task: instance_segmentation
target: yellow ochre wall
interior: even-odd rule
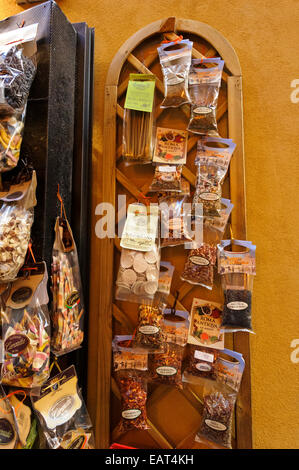
[[[248,238],[257,244],[257,275],[255,280],[253,310],[255,335],[251,337],[253,430],[254,448],[299,448],[299,364],[291,361],[291,341],[299,337],[299,325],[297,280],[299,273],[295,258],[298,253],[297,233],[298,229],[298,206],[296,181],[298,185],[298,121],[299,105],[291,102],[291,81],[299,79],[298,60],[298,39],[299,2],[295,0],[171,0],[61,0],[57,2],[71,22],[85,21],[95,28],[95,83],[94,106],[93,201],[95,206],[99,198],[97,160],[102,157],[102,136],[105,78],[110,62],[120,46],[135,32],[153,21],[172,16],[202,21],[220,31],[230,42],[239,56],[243,75],[247,211],[247,228]],[[0,0],[0,19],[23,11],[22,7],[15,5],[15,0]]]

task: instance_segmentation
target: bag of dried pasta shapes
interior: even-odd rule
[[[51,349],[54,354],[58,356],[79,348],[82,343],[84,335],[83,328],[84,304],[78,255],[72,231],[66,218],[57,217],[55,225],[55,238],[52,255],[52,290],[53,298],[51,316],[53,329],[51,341]]]
[[[138,321],[136,329],[136,333],[134,339],[134,347],[144,349],[150,352],[163,352],[165,348],[164,341],[164,328],[163,315],[164,305],[155,301],[153,302],[143,302],[138,309]]]
[[[45,262],[25,265],[16,279],[9,287],[9,294],[4,296],[5,307],[1,310],[2,324],[2,331],[4,350],[4,360],[1,371],[2,384],[16,387],[29,388],[40,386],[49,378],[50,341],[50,321],[47,304],[49,300],[47,290],[48,275]]]
[[[188,130],[195,133],[207,135],[215,134],[218,135],[216,113],[219,91],[221,84],[221,80],[224,61],[219,58],[205,58],[201,59],[192,59],[189,77],[189,90],[191,102],[191,118],[188,126]]]
[[[19,444],[19,435],[17,422],[15,412],[2,386],[0,384],[0,450],[5,449],[16,449]]]
[[[32,390],[30,394],[33,408],[38,418],[42,434],[45,439],[46,446],[51,449],[90,449],[94,448],[94,441],[91,421],[79,387],[75,366],[71,366],[50,379],[41,388]]]
[[[24,127],[28,95],[36,72],[36,37],[38,24],[34,24],[26,27],[16,29],[0,34],[0,172],[9,171],[17,165],[19,159]]]
[[[252,325],[251,308],[252,300],[253,280],[256,273],[256,265],[255,254],[256,246],[252,242],[240,240],[223,240],[218,246],[218,271],[221,276],[221,282],[224,294],[224,304],[222,322],[222,328],[227,332],[245,331],[252,332]]]
[[[203,408],[201,425],[194,440],[207,444],[209,441],[221,447],[228,448],[232,448],[232,429],[234,409],[240,385],[245,364],[244,360],[241,354],[224,349],[219,357],[217,361],[216,374],[216,381],[205,380],[203,390]],[[230,359],[223,358],[222,353]]]
[[[132,348],[132,336],[116,336],[113,341],[112,345],[113,351],[113,366],[114,374],[121,396],[121,418],[115,434],[119,435],[132,430],[148,430],[146,405],[147,399],[147,384],[145,378],[145,374],[148,368],[148,352],[137,348]]]
[[[154,177],[149,189],[149,192],[181,192],[181,183],[182,165],[156,165],[155,170]]]
[[[203,206],[203,216],[212,217],[220,217],[222,189],[223,182],[228,170],[231,157],[236,146],[232,140],[228,139],[209,137],[204,137],[198,141],[196,160],[197,170],[196,188],[193,199],[193,209],[195,203],[201,203]]]
[[[165,351],[161,353],[151,354],[149,356],[149,377],[151,382],[168,385],[173,385],[179,388],[182,388],[182,363],[184,352],[184,347],[187,343],[188,329],[188,312],[182,311],[175,311],[167,309],[164,313],[164,325]]]
[[[191,205],[188,201],[188,196],[179,196],[175,195],[173,196],[167,196],[159,198],[159,205],[161,213],[161,248],[171,246],[181,245],[192,241],[191,224]]]
[[[178,42],[175,41],[161,45],[158,49],[159,58],[162,70],[164,82],[165,96],[161,104],[161,108],[178,107],[185,103],[190,103],[190,98],[188,88],[188,79],[191,63],[191,59],[193,42],[188,40],[182,40]]]
[[[0,194],[0,282],[9,282],[15,279],[24,262],[30,238],[31,229],[34,217],[34,207],[37,201],[35,196],[36,186],[36,172],[28,170],[28,175],[22,183],[15,184],[11,184],[7,191],[4,186]]]

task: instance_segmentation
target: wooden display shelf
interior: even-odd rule
[[[223,189],[223,196],[231,199],[234,207],[226,236],[230,238],[230,232],[238,239],[246,239],[242,90],[242,82],[240,64],[233,48],[221,34],[208,25],[195,21],[172,18],[151,23],[135,34],[119,49],[112,62],[107,76],[105,96],[104,148],[101,163],[101,200],[96,202],[109,202],[117,206],[117,194],[126,194],[128,204],[137,200],[141,192],[146,195],[153,176],[153,165],[127,165],[121,157],[123,106],[130,72],[152,73],[156,75],[156,122],[158,126],[186,130],[190,111],[188,106],[169,109],[160,108],[164,90],[161,68],[158,59],[157,48],[163,39],[174,40],[180,34],[193,41],[193,58],[221,56],[225,63],[217,111],[218,128],[221,136],[232,138],[237,145]],[[93,266],[91,281],[91,297],[89,339],[88,388],[88,405],[95,427],[97,448],[107,448],[115,437],[114,428],[119,418],[119,391],[111,376],[111,342],[113,334],[127,334],[133,332],[137,319],[137,304],[114,301],[114,287],[119,264],[119,240],[107,238],[99,240],[94,237],[97,259]],[[199,426],[202,405],[200,395],[190,385],[181,391],[163,385],[150,387],[147,410],[151,430],[144,432],[130,432],[120,437],[117,442],[141,448],[198,448],[193,437]],[[234,448],[252,448],[250,365],[249,340],[248,333],[226,335],[226,346],[242,353],[246,362],[246,366],[236,407],[234,433]],[[161,259],[173,262],[175,269],[169,303],[173,302],[175,291],[179,291],[178,307],[189,311],[194,297],[217,301],[223,298],[218,276],[212,291],[183,282],[180,278],[187,252],[183,247],[163,248]],[[198,136],[190,133],[188,143],[188,158],[182,174],[194,188],[195,170],[194,160]]]

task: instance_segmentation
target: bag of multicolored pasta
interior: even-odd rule
[[[212,442],[222,447],[232,448],[232,428],[234,409],[240,385],[245,364],[244,360],[241,354],[224,349],[221,353],[229,357],[229,360],[219,356],[216,368],[216,381],[205,381],[203,392],[203,409],[201,425],[199,430],[195,438],[196,442]]]
[[[198,141],[197,153],[195,162],[197,165],[197,174],[196,187],[193,199],[193,210],[195,202],[203,204],[203,216],[212,217],[220,217],[221,206],[222,186],[223,182],[228,170],[231,157],[236,146],[232,140],[228,139],[209,137],[204,137]]]
[[[157,302],[151,302],[145,303],[145,302],[138,307],[138,321],[136,329],[136,333],[134,339],[134,347],[145,349],[149,352],[164,352],[164,330],[163,315],[164,305]]]
[[[50,320],[47,306],[48,302],[47,284],[48,278],[46,262],[27,265],[21,270],[16,280],[11,284],[9,294],[1,313],[2,321],[2,333],[4,348],[4,360],[1,371],[2,384],[16,387],[29,388],[40,386],[46,381],[49,376],[50,342]]]
[[[40,389],[32,390],[30,394],[32,405],[39,421],[40,426],[48,448],[53,449],[90,449],[94,448],[94,441],[91,422],[79,388],[77,375],[74,365],[70,367],[48,380]]]
[[[221,282],[224,294],[224,304],[222,322],[221,326],[226,332],[247,331],[253,333],[252,328],[251,308],[252,300],[253,280],[256,273],[256,267],[255,254],[256,246],[252,242],[240,240],[222,240],[218,247],[218,271],[221,275]]]
[[[52,255],[52,288],[53,300],[51,313],[53,330],[51,342],[51,350],[57,356],[67,353],[80,347],[84,338],[83,325],[84,305],[79,263],[75,241],[69,224],[64,213],[65,217],[57,217],[55,225],[55,240]]]
[[[36,174],[34,170],[28,174],[28,179],[18,184],[14,184],[10,185],[9,189],[1,192],[0,197],[1,204],[0,211],[0,282],[9,282],[15,279],[24,262],[29,243],[32,224],[33,224],[34,214],[33,208],[37,203],[35,195],[36,187]]]
[[[121,418],[115,434],[119,435],[131,430],[148,430],[146,405],[147,399],[147,384],[145,378],[145,374],[148,368],[148,356],[147,351],[132,348],[132,336],[116,336],[113,341],[112,345],[113,351],[113,366],[114,374],[119,390],[121,397]]]
[[[19,441],[19,435],[15,412],[13,407],[12,407],[8,398],[2,386],[0,384],[0,449],[14,449],[18,447]]]
[[[189,90],[191,102],[191,118],[188,126],[188,130],[195,133],[207,135],[218,134],[216,115],[216,111],[218,99],[219,89],[221,85],[222,70],[225,62],[219,58],[203,58],[201,59],[192,59],[189,77]]]
[[[181,193],[181,183],[182,165],[156,165],[155,170],[154,177],[149,189],[149,192],[176,192]]]
[[[167,196],[159,198],[159,205],[161,213],[161,248],[169,246],[176,246],[192,242],[191,225],[191,217],[189,217],[191,213],[191,205],[188,201],[188,196]]]
[[[188,88],[188,79],[191,63],[191,59],[193,42],[188,40],[180,40],[182,41],[162,44],[158,49],[159,58],[163,74],[165,93],[164,91],[165,97],[161,105],[162,108],[174,107],[178,107],[185,103],[190,103],[190,98]]]
[[[36,37],[38,24],[34,24],[29,26],[17,29],[0,34],[0,172],[9,171],[17,165],[20,153],[20,149],[22,141],[28,96],[36,71]]]

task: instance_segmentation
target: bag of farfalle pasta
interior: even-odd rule
[[[21,271],[17,279],[7,287],[7,291],[3,292],[1,297],[2,303],[1,311],[2,329],[2,336],[4,351],[4,359],[1,371],[1,378],[2,384],[16,387],[29,388],[41,386],[49,376],[50,342],[50,321],[47,304],[49,300],[47,290],[48,275],[45,262],[26,265]]]
[[[19,159],[24,127],[28,95],[36,72],[36,37],[38,24],[34,24],[25,27],[16,29],[0,34],[0,172],[5,172],[10,170],[16,166]]]
[[[53,332],[51,342],[51,349],[54,354],[58,356],[67,353],[80,347],[84,337],[83,328],[83,323],[84,307],[79,262],[76,246],[70,226],[66,218],[57,217],[55,227],[55,240],[52,255],[52,292],[53,296],[52,315],[52,320]]]

